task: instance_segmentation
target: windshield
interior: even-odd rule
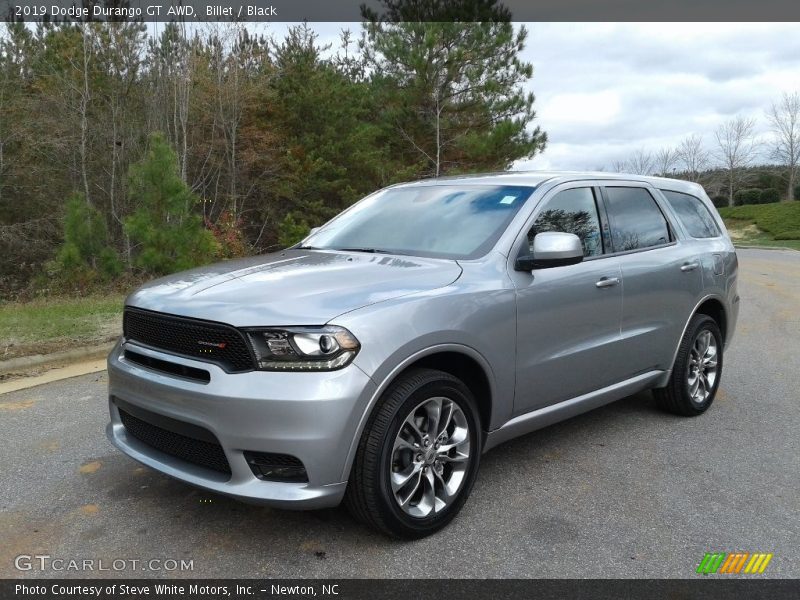
[[[366,198],[305,240],[303,247],[390,253],[454,259],[476,258],[488,252],[497,240],[534,188],[517,186],[432,185],[394,188],[383,190]]]

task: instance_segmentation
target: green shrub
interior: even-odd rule
[[[75,193],[67,201],[64,222],[64,244],[49,267],[53,275],[68,283],[84,286],[98,280],[108,280],[118,275],[122,270],[122,265],[117,254],[110,244],[105,219],[99,211],[87,203],[82,195]]]
[[[760,195],[760,203],[763,204],[775,203],[780,201],[780,193],[777,189],[773,188],[762,189]]]
[[[729,201],[728,197],[721,195],[716,195],[711,197],[711,201],[716,208],[721,208],[729,206]]]
[[[761,203],[761,190],[756,188],[752,188],[746,189],[737,190],[734,195],[734,205],[737,206],[757,204]]]
[[[125,219],[124,227],[135,246],[134,264],[148,274],[167,274],[207,263],[214,257],[217,246],[213,235],[203,227],[201,216],[191,213],[191,208],[197,203],[197,199],[179,175],[177,156],[168,143],[160,134],[152,134],[146,156],[138,163],[131,165],[129,173],[129,195],[138,207],[134,213]]]
[[[307,236],[311,228],[304,219],[296,217],[291,211],[285,217],[279,226],[278,235],[279,244],[283,247],[288,247],[297,243]]]
[[[796,230],[788,230],[774,236],[776,240],[800,240],[800,229]]]
[[[73,272],[81,268],[85,268],[86,264],[77,245],[71,242],[66,242],[59,251],[56,257],[55,265],[55,269],[67,273]]]
[[[796,200],[800,201],[800,185],[796,185],[794,189],[794,193],[793,196],[794,200]]]

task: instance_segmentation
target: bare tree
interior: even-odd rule
[[[611,165],[611,169],[613,172],[620,173],[626,172],[628,169],[627,162],[623,160],[618,160],[613,161]]]
[[[87,161],[88,151],[87,147],[89,126],[87,114],[91,98],[89,84],[89,68],[90,52],[89,47],[91,43],[90,37],[87,34],[87,26],[85,23],[81,25],[82,45],[82,74],[83,86],[80,97],[80,122],[81,126],[80,151],[81,176],[84,188],[85,201],[91,205],[89,184],[87,172]]]
[[[110,22],[97,30],[97,60],[107,77],[105,84],[97,90],[94,97],[106,107],[106,121],[97,123],[99,129],[105,131],[105,147],[110,149],[109,162],[104,168],[105,175],[95,185],[107,194],[113,234],[123,240],[124,255],[127,263],[131,262],[131,248],[130,239],[123,226],[123,217],[130,212],[125,192],[125,178],[123,174],[128,162],[127,153],[135,152],[140,133],[141,121],[137,120],[138,96],[136,87],[143,64],[143,51],[146,34],[139,23]]]
[[[182,50],[180,58],[181,64],[178,76],[175,80],[175,107],[174,116],[176,133],[180,127],[179,148],[180,171],[182,180],[187,184],[187,168],[189,151],[188,144],[188,126],[190,99],[190,94],[192,87],[192,66],[193,58],[190,48],[185,21],[181,18],[179,26],[183,43],[178,47]]]
[[[690,180],[696,182],[699,180],[700,174],[708,168],[709,164],[709,152],[705,149],[702,136],[698,134],[693,134],[683,139],[680,144],[677,151],[677,159]]]
[[[148,127],[150,131],[164,131],[177,151],[181,177],[186,183],[190,150],[188,135],[190,102],[196,63],[193,46],[194,40],[187,36],[186,22],[182,21],[167,23],[159,39],[150,39],[150,59],[153,64],[148,70],[154,84],[150,98],[151,106]]]
[[[715,133],[718,149],[718,156],[724,168],[727,172],[729,206],[733,204],[734,191],[741,181],[743,169],[751,164],[756,154],[758,147],[753,135],[756,119],[739,116],[728,121],[719,126]]]
[[[787,197],[790,201],[794,199],[794,188],[800,166],[800,95],[796,92],[791,94],[784,92],[779,102],[773,104],[766,114],[774,135],[774,143],[773,156],[788,168],[788,192]]]
[[[211,36],[216,42],[212,59],[215,76],[217,117],[223,136],[228,167],[230,205],[233,215],[238,219],[241,215],[241,205],[239,201],[237,170],[237,145],[244,104],[244,85],[243,63],[246,59],[246,37],[241,23],[231,23],[223,24],[215,23]]]
[[[654,169],[656,174],[666,177],[670,175],[678,162],[678,149],[666,147],[658,150],[653,157]]]
[[[627,163],[630,172],[640,175],[648,175],[652,174],[654,165],[653,156],[651,153],[642,149],[638,149],[632,156]]]
[[[0,120],[0,204],[3,200],[3,192],[5,179],[6,162],[4,151],[5,145],[9,143],[13,136],[10,126],[9,119]],[[0,114],[9,114],[9,106],[11,103],[11,94],[19,88],[10,79],[9,69],[3,69],[0,73]],[[3,46],[3,40],[0,36],[0,53],[7,51]]]

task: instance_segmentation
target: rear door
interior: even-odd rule
[[[711,213],[700,198],[688,193],[662,189],[659,190],[666,200],[669,207],[677,218],[677,223],[681,225],[685,235],[682,243],[692,246],[697,257],[701,264],[704,289],[715,288],[719,290],[726,290],[725,254],[729,251],[721,231]]]
[[[620,182],[605,184],[602,188],[603,203],[608,217],[614,256],[618,257],[624,282],[621,333],[622,352],[617,359],[628,365],[629,377],[652,370],[670,369],[677,342],[703,288],[703,279],[700,256],[696,245],[688,243],[668,217],[669,212],[660,193],[645,183]]]

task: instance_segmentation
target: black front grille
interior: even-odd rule
[[[222,447],[217,443],[198,439],[177,433],[149,423],[127,412],[118,406],[120,417],[128,435],[151,447],[164,453],[212,470],[227,474],[231,473],[230,467]],[[205,436],[215,439],[210,431],[202,430]]]
[[[233,327],[227,325],[137,309],[127,308],[124,313],[123,330],[125,338],[153,348],[200,360],[217,364],[228,372],[240,372],[253,370],[255,366],[255,359],[242,333]]]

